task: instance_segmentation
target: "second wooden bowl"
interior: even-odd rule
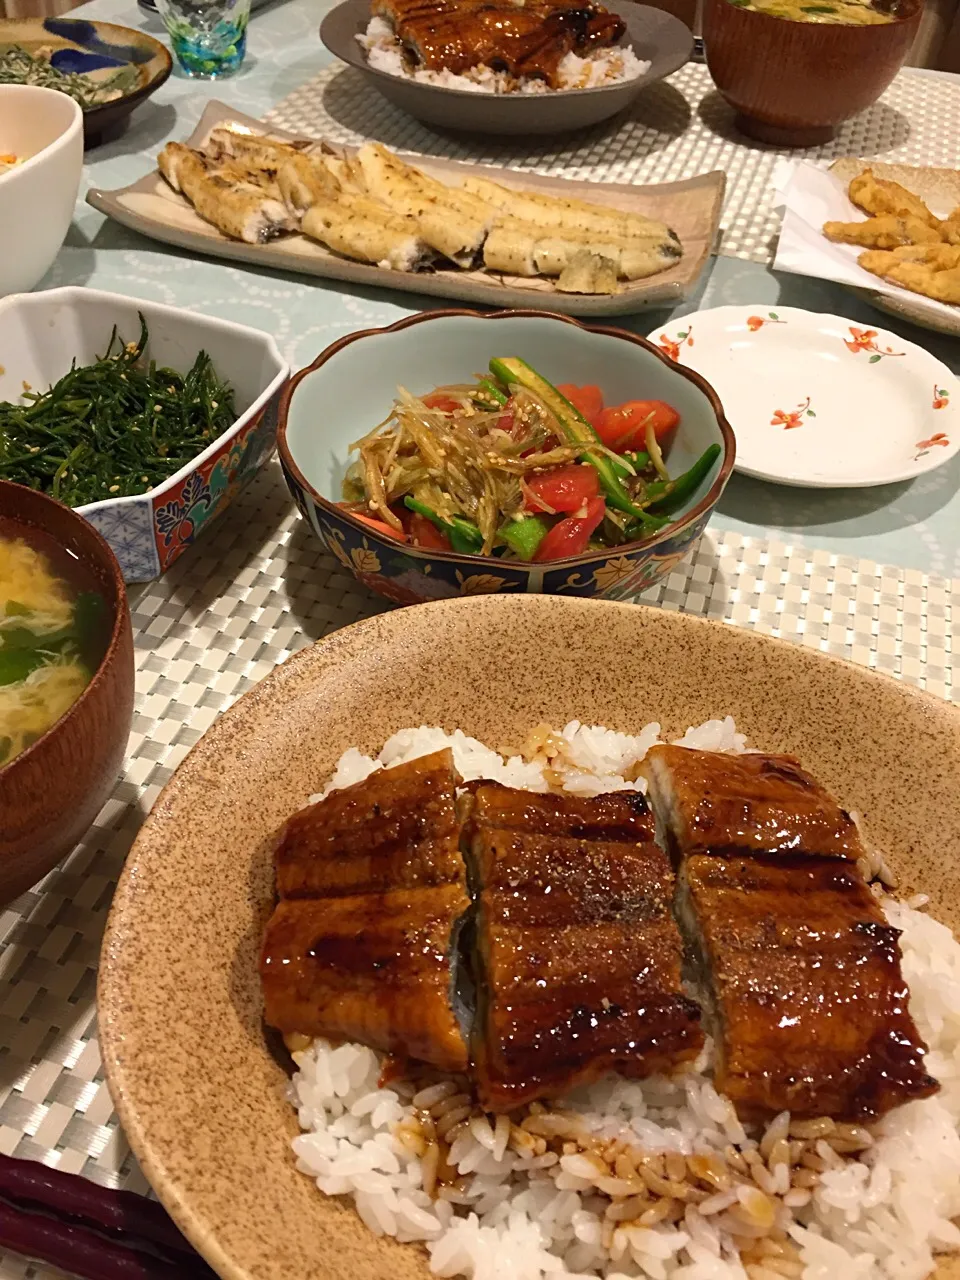
[[[708,69],[720,93],[737,112],[737,127],[749,136],[776,146],[807,147],[831,140],[840,124],[875,103],[899,71],[916,36],[922,13],[922,0],[900,0],[897,17],[890,23],[860,26],[791,21],[741,7],[728,0],[704,0],[703,29]]]

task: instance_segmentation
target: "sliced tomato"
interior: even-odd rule
[[[507,433],[512,434],[516,425],[513,400],[509,400],[504,407],[497,421],[497,427],[501,430]]]
[[[462,405],[460,401],[442,392],[436,392],[423,397],[423,403],[426,407],[443,411],[449,413],[462,409]]]
[[[527,481],[527,505],[530,509],[569,513],[579,511],[589,499],[596,497],[599,492],[599,477],[595,469],[588,465],[572,464],[532,475]]]
[[[558,384],[557,389],[578,411],[591,425],[604,409],[604,404],[602,392],[598,386],[591,384],[580,386],[573,384]]]
[[[647,422],[651,422],[656,440],[661,441],[679,422],[679,414],[665,402],[654,400],[633,400],[604,410],[593,425],[603,443],[618,452],[645,448]]]
[[[583,516],[571,515],[562,519],[550,529],[541,542],[534,558],[537,562],[550,561],[581,554],[587,547],[591,535],[603,520],[605,513],[605,500],[598,496],[588,500],[585,512]]]
[[[418,513],[411,513],[409,521],[409,534],[414,545],[425,549],[443,551],[451,551],[451,544],[449,538],[428,519]]]

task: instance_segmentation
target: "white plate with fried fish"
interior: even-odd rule
[[[778,184],[785,209],[774,269],[835,281],[848,286],[880,310],[934,331],[960,337],[960,170],[889,164],[841,157],[827,169],[809,162],[791,162],[781,173]]]
[[[720,171],[653,187],[577,182],[456,162],[396,156],[374,142],[361,148],[334,148],[318,140],[300,139],[213,101],[186,143],[168,143],[161,153],[158,169],[120,191],[89,190],[87,202],[115,220],[155,239],[192,251],[276,269],[503,307],[535,305],[574,315],[615,315],[679,301],[692,290],[713,250],[726,180]]]

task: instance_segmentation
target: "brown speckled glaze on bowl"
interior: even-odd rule
[[[392,612],[349,627],[289,660],[217,721],[191,753],[160,797],[126,863],[105,936],[98,992],[101,1044],[107,1077],[132,1146],[165,1206],[224,1280],[425,1280],[429,1272],[418,1248],[376,1239],[346,1205],[325,1197],[295,1169],[288,1142],[298,1127],[285,1095],[286,1075],[264,1037],[255,958],[273,887],[266,840],[275,827],[314,792],[347,745],[375,752],[393,731],[423,722],[461,728],[493,745],[518,739],[538,720],[561,724],[573,717],[630,732],[657,718],[669,735],[714,715],[732,714],[755,746],[794,752],[866,820],[869,835],[886,853],[906,893],[923,890],[938,918],[957,928],[960,912],[960,710],[903,684],[809,650],[718,623],[632,605],[537,596],[495,596],[449,601]]]

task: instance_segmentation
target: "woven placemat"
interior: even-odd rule
[[[494,139],[457,137],[438,133],[388,103],[359,71],[337,63],[287,96],[266,117],[270,121],[290,130],[351,145],[373,138],[395,149],[588,180],[640,184],[680,180],[714,169],[726,170],[728,180],[720,253],[770,264],[779,223],[772,182],[773,169],[779,155],[825,160],[850,155],[937,166],[960,167],[960,78],[941,79],[905,71],[899,75],[877,104],[843,126],[835,141],[800,153],[754,144],[735,131],[732,111],[717,94],[705,65],[691,64],[640,94],[630,111],[612,122],[560,139]]]
[[[124,775],[83,843],[61,866],[0,914],[0,1151],[85,1175],[102,1184],[146,1193],[149,1188],[121,1133],[103,1076],[96,1031],[95,980],[99,946],[116,879],[145,815],[180,761],[218,714],[292,653],[338,628],[391,607],[359,585],[324,549],[293,508],[275,462],[237,500],[220,522],[159,581],[130,593],[138,664],[136,709]],[[954,697],[951,631],[954,610],[960,618],[960,582],[709,529],[691,556],[640,600],[766,632],[900,676],[946,698]],[[61,1274],[0,1252],[1,1280],[51,1280]]]

